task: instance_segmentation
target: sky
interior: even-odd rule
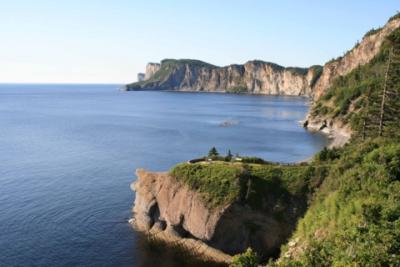
[[[147,62],[159,62],[165,58],[189,58],[202,60],[220,66],[236,63],[241,64],[249,60],[258,59],[277,63],[284,66],[294,66],[305,67],[316,64],[323,64],[330,59],[341,55],[352,47],[369,29],[383,26],[390,17],[400,10],[400,0],[337,0],[333,1],[313,0],[247,0],[204,0],[200,1],[166,0],[137,1],[131,0],[67,0],[35,0],[0,0],[0,83],[116,83],[120,84],[136,81],[138,71],[143,73]]]

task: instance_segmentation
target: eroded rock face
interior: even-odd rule
[[[242,252],[251,246],[261,257],[265,258],[278,253],[280,246],[290,235],[294,228],[297,218],[305,211],[305,204],[293,199],[289,205],[283,205],[272,197],[266,196],[264,202],[266,207],[262,212],[253,210],[249,207],[238,202],[227,206],[213,209],[207,208],[199,194],[178,182],[173,177],[166,173],[157,173],[149,172],[139,169],[136,173],[138,177],[137,181],[132,184],[132,189],[137,192],[133,209],[134,215],[134,224],[138,230],[151,232],[160,231],[174,237],[190,237],[203,242],[212,247],[231,255]],[[277,212],[285,216],[277,216]]]
[[[172,177],[166,173],[157,173],[147,172],[139,168],[136,172],[138,179],[133,185],[133,189],[137,192],[133,210],[138,228],[142,230],[148,230],[155,224],[164,226],[163,228],[175,234],[186,235],[190,235],[201,240],[210,240],[214,234],[217,223],[223,211],[223,208],[211,211],[205,207],[198,194],[187,187],[180,184]]]
[[[315,99],[317,99],[323,95],[332,83],[335,78],[348,74],[358,66],[368,63],[378,53],[385,38],[393,32],[396,28],[400,27],[400,19],[396,19],[389,21],[379,32],[364,37],[360,43],[356,47],[349,51],[346,55],[339,59],[325,64],[321,75],[313,89],[314,93],[313,94]]]
[[[350,141],[353,132],[350,125],[346,124],[338,119],[333,119],[329,117],[321,116],[316,116],[308,114],[304,121],[303,126],[307,129],[312,132],[320,132],[326,135],[331,141],[328,147],[332,148],[333,147],[341,147]]]
[[[160,68],[161,65],[158,63],[148,63],[146,67],[145,76],[144,75],[144,80],[150,79]]]
[[[337,77],[347,74],[360,65],[366,64],[378,53],[385,38],[397,28],[400,26],[400,19],[393,19],[386,24],[383,28],[375,33],[365,36],[359,44],[339,59],[326,63],[323,68],[320,66],[315,66],[308,68],[286,68],[276,64],[257,60],[250,61],[242,65],[237,64],[221,67],[194,60],[176,60],[174,66],[169,68],[165,68],[166,75],[161,77],[148,83],[137,84],[133,83],[126,86],[125,90],[166,90],[189,91],[222,92],[237,92],[257,94],[307,96],[317,99],[323,95]],[[158,70],[162,69],[163,64],[153,63],[149,63],[146,68],[145,80],[149,80]]]
[[[193,64],[185,60],[179,61],[173,67],[164,67],[168,74],[158,80],[143,84],[135,84],[127,85],[127,90],[166,90],[189,91],[222,92],[241,92],[258,94],[279,95],[309,95],[312,87],[312,82],[319,73],[315,68],[306,69],[300,68],[287,68],[271,63],[259,61],[250,61],[243,65],[232,65],[224,67],[219,67],[208,64]],[[154,71],[163,68],[159,63],[156,67],[153,62],[146,66],[146,73],[145,80],[149,79],[154,75]]]

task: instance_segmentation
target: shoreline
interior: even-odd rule
[[[304,94],[300,95],[295,95],[277,94],[259,93],[245,92],[241,93],[237,93],[226,91],[207,91],[187,90],[173,90],[167,89],[163,90],[155,89],[130,90],[123,87],[119,89],[121,90],[119,91],[126,92],[162,92],[183,93],[191,93],[212,94],[218,94],[235,95],[264,96],[285,97],[301,97],[307,99],[312,99],[312,97]]]
[[[232,256],[212,247],[201,241],[193,238],[181,237],[172,234],[157,228],[153,227],[147,231],[143,231],[137,227],[135,218],[133,217],[127,222],[132,226],[134,230],[142,233],[148,236],[157,240],[166,242],[172,246],[178,246],[193,253],[195,257],[204,258],[219,263],[231,264],[232,260]]]
[[[349,126],[345,126],[341,123],[330,121],[330,123],[327,123],[326,120],[312,119],[307,115],[306,119],[301,122],[306,130],[312,133],[320,133],[326,136],[329,141],[327,148],[338,148],[343,146],[349,142],[351,137],[352,132]]]
[[[217,263],[230,264],[232,261],[233,256],[227,254],[218,249],[210,246],[201,240],[188,237],[184,237],[174,234],[174,232],[166,231],[159,227],[152,227],[149,229],[142,229],[137,225],[135,211],[132,218],[128,221],[134,230],[142,233],[156,240],[162,241],[168,244],[171,244],[172,247],[177,246],[193,253],[194,257],[204,258]],[[310,112],[311,106],[311,102],[308,106],[308,112],[303,120],[299,121],[300,125],[299,126],[311,133],[319,133],[323,135],[327,138],[327,147],[330,148],[343,146],[350,140],[351,134],[351,130],[342,124],[331,121],[328,124],[325,119],[311,118]],[[189,93],[214,93],[225,94],[222,92],[208,92],[186,91],[175,91],[164,91],[167,92],[173,92],[180,93],[184,92]],[[307,158],[293,163],[295,164],[299,164],[312,161],[315,155],[314,154]],[[133,186],[130,187],[135,191],[136,191]],[[305,96],[299,96],[301,97],[308,98]],[[292,98],[296,96],[288,96]],[[280,96],[278,95],[270,95],[273,96]]]

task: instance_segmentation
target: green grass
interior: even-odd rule
[[[325,149],[316,155],[310,166],[326,166],[324,178],[311,198],[310,205],[304,217],[300,220],[292,238],[298,242],[295,247],[282,246],[281,255],[295,251],[291,257],[282,257],[280,262],[270,262],[268,266],[400,266],[400,139],[395,135],[382,138],[370,137],[365,140],[354,138],[351,143],[339,149]],[[346,123],[350,124],[355,136],[359,136],[360,130],[359,118],[365,116],[371,116],[370,111],[367,107],[366,96],[378,96],[381,89],[388,55],[388,44],[386,40],[380,52],[371,62],[356,69],[346,75],[335,80],[332,86],[327,92],[314,106],[312,111],[314,116],[339,119]],[[400,43],[400,29],[396,29],[389,37],[394,43]],[[394,132],[400,132],[400,125],[392,125]]]
[[[320,188],[304,218],[300,220],[294,237],[299,239],[301,244],[306,244],[306,251],[297,258],[281,262],[282,266],[292,265],[297,266],[400,266],[400,144],[391,140],[377,139],[351,145],[342,149],[340,159],[332,164],[329,174]],[[283,251],[287,251],[287,247],[283,247]]]
[[[186,163],[178,164],[170,170],[170,174],[176,178],[179,181],[187,185],[192,189],[200,193],[204,202],[208,207],[213,208],[226,205],[239,199],[241,191],[241,182],[245,174],[243,169],[241,166],[220,162],[215,163],[198,163],[192,164]]]
[[[319,99],[313,106],[311,112],[315,116],[322,116],[328,119],[338,119],[350,124],[354,130],[360,130],[360,117],[365,116],[367,112],[365,102],[368,94],[376,97],[379,93],[383,85],[384,75],[388,58],[389,50],[387,43],[385,42],[380,52],[367,64],[358,67],[348,74],[347,75],[338,77],[327,91],[324,96]],[[390,36],[393,37],[400,36],[400,29],[398,29]]]
[[[256,210],[267,210],[271,208],[265,198],[273,196],[275,201],[281,203],[284,207],[288,207],[294,198],[306,204],[308,195],[311,194],[324,178],[326,166],[311,166],[304,164],[284,165],[263,163],[263,164],[232,163],[216,162],[206,163],[205,162],[192,164],[186,163],[178,164],[170,170],[170,174],[175,177],[178,181],[182,182],[201,194],[204,202],[208,207],[213,208],[226,205],[235,202],[239,202],[244,205],[247,205]]]

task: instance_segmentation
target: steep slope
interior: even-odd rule
[[[325,65],[321,80],[316,82],[316,100],[305,123],[307,127],[327,131],[348,131],[347,139],[352,138],[350,143],[339,148],[325,149],[316,155],[311,162],[289,166],[269,164],[262,165],[227,163],[228,170],[218,168],[214,163],[205,163],[178,165],[167,175],[177,182],[178,188],[185,187],[190,192],[195,193],[207,212],[220,207],[216,225],[225,225],[220,244],[212,238],[203,238],[205,242],[219,249],[238,243],[251,247],[264,259],[274,255],[277,243],[287,243],[282,246],[279,259],[269,262],[267,266],[400,266],[400,77],[400,15],[395,15],[384,28],[370,32],[357,47],[340,59]],[[387,107],[383,134],[379,138],[377,117],[382,118],[382,98],[385,87],[392,91],[386,103],[394,104]],[[249,227],[243,219],[248,212],[254,212],[263,218],[273,219],[265,225],[258,223]],[[225,221],[224,214],[231,206],[240,206],[239,213],[234,210],[230,213],[234,219]],[[241,167],[240,175],[225,175],[233,170]],[[180,207],[169,210],[175,214],[180,214],[184,209]],[[277,241],[273,246],[268,246],[270,238]],[[153,198],[157,199],[157,190],[152,190]],[[219,231],[217,227],[213,227],[213,236]],[[215,173],[203,166],[218,169]],[[183,228],[187,231],[196,233],[195,229]],[[278,228],[268,228],[268,225],[275,226],[278,221]],[[248,257],[248,253],[234,258]],[[287,232],[281,230],[279,226],[286,227]],[[186,205],[184,198],[179,204]],[[236,250],[225,250],[230,253]]]
[[[244,251],[247,247],[251,247],[264,259],[277,255],[280,246],[289,236],[293,230],[297,220],[305,211],[307,196],[323,176],[323,167],[295,166],[282,166],[271,164],[255,164],[248,166],[239,163],[221,162],[180,163],[168,173],[155,173],[137,170],[138,179],[133,185],[136,195],[135,204],[133,209],[136,229],[144,231],[162,232],[166,235],[200,241],[211,247],[231,255]],[[308,177],[309,181],[302,181],[303,177]],[[292,183],[287,183],[290,178]]]
[[[232,65],[224,67],[219,67],[203,62],[195,60],[176,60],[168,59],[162,61],[159,70],[147,79],[147,80],[127,85],[125,90],[167,90],[190,91],[219,92],[246,93],[280,95],[310,95],[311,89],[321,72],[321,66],[314,66],[308,69],[300,68],[285,68],[276,64],[259,61],[250,61],[243,65]],[[148,65],[146,69],[151,69],[152,65]]]
[[[330,146],[341,146],[349,141],[355,129],[359,129],[361,125],[360,117],[365,116],[360,110],[365,103],[367,94],[375,94],[378,93],[370,89],[380,87],[384,78],[384,74],[389,51],[388,48],[388,38],[398,34],[400,26],[400,16],[396,15],[390,19],[384,27],[376,30],[372,30],[365,35],[361,43],[341,57],[325,64],[322,73],[313,90],[314,96],[314,103],[310,110],[304,123],[305,127],[312,131],[321,131],[329,135],[333,140]]]
[[[352,49],[343,56],[329,62],[324,65],[322,73],[315,85],[313,89],[313,95],[315,99],[319,99],[332,84],[334,80],[340,76],[346,75],[359,66],[367,63],[378,54],[385,39],[389,35],[400,26],[400,19],[396,16],[391,19],[388,22],[384,27],[376,30],[372,30],[365,35],[360,43],[359,43]]]
[[[400,26],[400,20],[399,16],[393,16],[385,26],[379,29],[369,31],[357,45],[343,56],[329,62],[322,66],[313,66],[306,68],[283,67],[277,64],[256,60],[240,65],[235,64],[223,67],[212,65],[201,61],[184,59],[180,60],[168,59],[164,60],[160,63],[149,63],[146,68],[146,80],[126,85],[125,90],[165,90],[188,91],[246,93],[276,95],[299,95],[313,97],[316,101],[322,96],[338,77],[348,74],[359,66],[366,64],[377,55],[385,38]]]
[[[353,131],[352,141],[343,148],[323,151],[319,155],[319,160],[330,165],[329,173],[317,191],[303,219],[299,221],[297,228],[289,242],[282,249],[281,255],[278,261],[269,263],[270,266],[400,266],[400,140],[399,136],[400,122],[400,28],[397,28],[382,41],[380,49],[377,54],[369,63],[355,69],[351,72],[332,81],[332,85],[314,106],[311,112],[312,116],[329,122],[325,124],[340,122]],[[379,122],[373,118],[382,118],[382,111],[387,112],[382,137],[379,133]],[[392,92],[388,101],[393,105],[385,107],[382,103],[385,88]]]

